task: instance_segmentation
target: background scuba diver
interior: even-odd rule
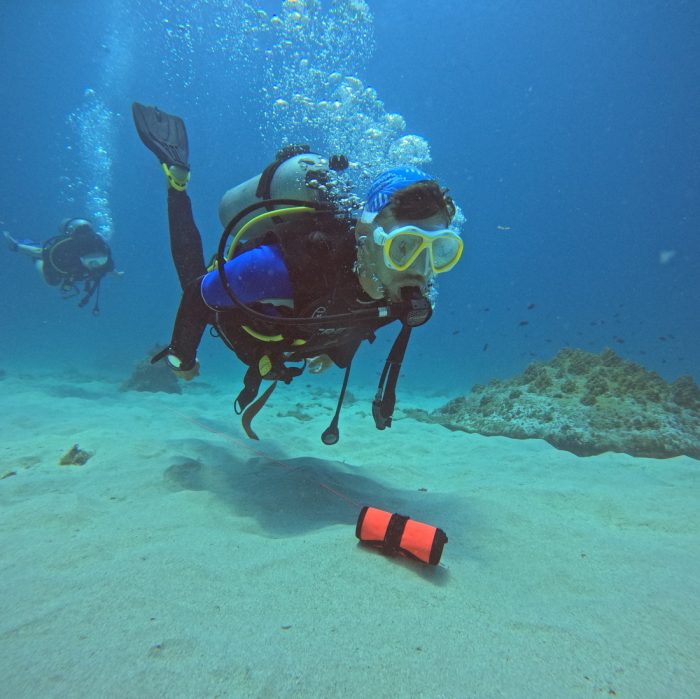
[[[456,230],[448,228],[456,212],[453,201],[432,177],[414,167],[401,167],[386,171],[373,182],[359,221],[343,212],[332,192],[333,170],[348,166],[345,156],[332,156],[329,162],[300,145],[283,149],[262,174],[228,191],[221,201],[219,212],[224,229],[215,260],[206,268],[201,238],[193,218],[190,200],[185,190],[190,177],[187,134],[183,121],[156,108],[133,103],[133,116],[140,138],[159,160],[168,181],[168,210],[171,250],[183,293],[169,346],[151,360],[166,359],[179,377],[189,380],[199,373],[196,351],[207,323],[248,367],[243,389],[235,401],[236,412],[243,413],[243,425],[250,437],[257,438],[249,423],[280,379],[287,384],[307,366],[316,374],[332,362],[346,371],[334,418],[321,439],[328,445],[338,441],[338,420],[353,357],[363,339],[373,342],[377,328],[400,319],[402,328],[387,359],[373,404],[373,416],[378,430],[390,427],[395,403],[395,386],[412,327],[426,323],[432,312],[430,298],[434,276],[452,268],[462,255],[463,243]],[[255,402],[262,378],[273,380],[273,385]]]
[[[121,277],[122,272],[116,272],[110,248],[105,239],[95,231],[91,223],[85,219],[79,218],[65,219],[59,227],[59,234],[49,239],[42,245],[28,239],[15,239],[5,230],[4,235],[10,249],[15,252],[19,252],[35,260],[35,265],[46,283],[52,286],[59,286],[64,297],[68,298],[81,294],[77,284],[82,282],[84,295],[78,305],[83,308],[94,294],[96,296],[92,314],[99,315],[99,289],[101,281],[111,271]]]

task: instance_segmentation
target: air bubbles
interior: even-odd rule
[[[113,220],[108,196],[112,183],[112,153],[116,135],[116,117],[94,88],[85,88],[83,95],[83,102],[67,116],[67,121],[72,130],[73,144],[68,149],[77,151],[79,174],[64,178],[64,187],[68,193],[67,199],[76,200],[75,194],[81,192],[83,213],[94,221],[98,232],[108,239],[112,236]]]
[[[240,75],[247,75],[247,85],[257,96],[259,108],[255,116],[265,143],[271,153],[289,143],[310,143],[313,150],[326,154],[345,154],[352,162],[342,177],[351,179],[358,191],[364,191],[373,177],[383,170],[403,162],[421,166],[430,161],[430,148],[421,137],[406,134],[406,122],[400,114],[388,113],[376,90],[363,81],[363,70],[374,50],[373,16],[365,0],[280,0],[275,14],[258,8],[261,3],[237,0],[189,0],[188,4],[173,0],[158,0],[163,12],[157,22],[157,30],[165,41],[163,72],[173,94],[181,95],[184,90],[196,90],[195,101],[210,99],[203,87],[209,84],[231,86],[240,85]],[[203,71],[200,55],[208,54],[222,60],[209,62],[212,68]],[[215,21],[213,25],[209,16],[215,5]],[[242,100],[245,109],[250,100]]]
[[[404,164],[420,166],[431,161],[430,146],[426,139],[417,135],[412,134],[405,135],[393,141],[389,147],[388,156],[393,166]]]
[[[383,120],[386,127],[395,131],[403,131],[406,127],[406,123],[404,119],[400,114],[394,113],[391,113],[384,115]]]
[[[265,108],[265,118],[261,122],[261,130],[272,152],[282,143],[309,142],[316,151],[346,154],[353,162],[345,174],[361,192],[379,172],[400,163],[423,165],[431,160],[428,143],[419,137],[405,134],[406,122],[400,114],[388,113],[375,88],[364,84],[358,73],[371,55],[374,46],[372,16],[367,3],[360,0],[336,0],[326,12],[317,0],[285,0],[277,19],[279,23],[272,37],[273,44],[265,68],[266,84],[273,86]],[[298,31],[300,25],[304,25],[304,31]]]
[[[361,80],[353,76],[346,76],[343,80],[344,85],[350,90],[355,93],[357,93],[361,91],[363,87]]]

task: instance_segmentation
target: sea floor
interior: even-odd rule
[[[117,384],[75,374],[49,377],[8,373],[0,383],[0,412],[3,416],[0,479],[0,662],[4,696],[11,697],[510,697],[697,697],[700,684],[700,462],[684,457],[657,461],[610,453],[583,459],[539,441],[470,435],[411,420],[399,410],[393,427],[376,431],[370,414],[371,389],[343,409],[340,444],[327,448],[319,440],[335,409],[335,393],[281,386],[253,423],[261,441],[246,439],[227,392],[201,383],[186,386],[184,394],[121,392]],[[365,504],[406,515],[444,529],[449,538],[439,567],[386,557],[357,543],[354,521]],[[84,465],[59,465],[60,458],[75,444],[92,455]],[[425,396],[403,396],[400,406],[426,407]]]

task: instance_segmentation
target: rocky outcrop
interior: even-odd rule
[[[151,358],[163,348],[156,346],[151,349],[146,357],[136,364],[130,377],[121,384],[120,391],[164,392],[181,394],[182,390],[175,375],[168,367],[166,361],[161,361],[155,364],[151,364]]]
[[[596,354],[574,349],[563,349],[548,363],[532,362],[521,375],[508,380],[493,379],[486,385],[475,385],[470,394],[451,400],[427,418],[450,429],[486,435],[498,435],[516,438],[541,438],[558,448],[580,455],[593,455],[608,451],[623,452],[636,456],[663,458],[686,455],[700,460],[700,389],[690,376],[684,376],[669,384],[657,374],[635,363],[624,360],[611,349]]]

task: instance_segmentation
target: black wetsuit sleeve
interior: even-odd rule
[[[176,318],[170,345],[170,351],[182,361],[182,369],[187,370],[193,366],[196,358],[197,349],[206,326],[210,321],[212,312],[203,301],[200,291],[201,277],[193,280],[185,287],[178,310]]]

